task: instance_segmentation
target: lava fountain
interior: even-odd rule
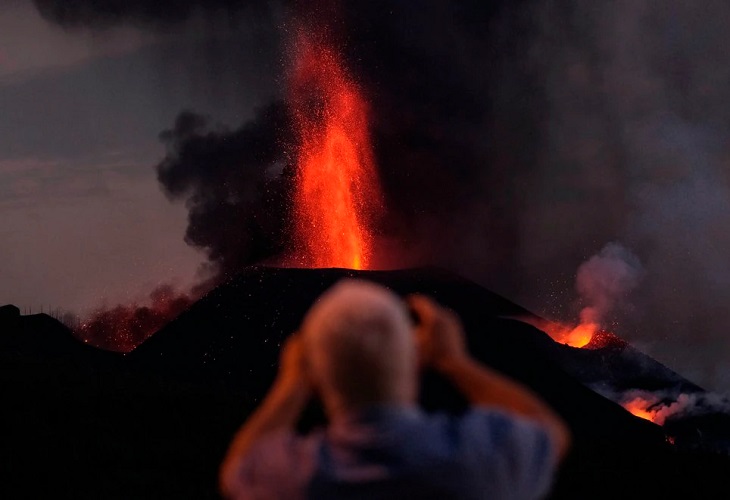
[[[310,30],[299,29],[295,34],[287,92],[297,140],[293,156],[296,169],[292,200],[294,253],[288,260],[291,265],[311,268],[334,267],[366,269],[373,267],[373,223],[382,212],[383,204],[369,130],[368,105],[359,86],[346,69],[341,56],[328,41],[327,37]],[[163,288],[153,292],[148,305],[131,304],[99,309],[74,328],[77,336],[86,342],[111,350],[129,352],[188,307],[197,297],[174,293],[171,289]]]
[[[293,63],[289,77],[288,96],[293,115],[298,141],[295,155],[296,169],[293,200],[294,234],[296,249],[295,265],[306,267],[340,267],[356,269],[372,269],[373,243],[372,223],[382,210],[382,199],[369,131],[368,106],[358,85],[346,69],[341,56],[328,42],[326,37],[303,30],[297,30],[293,46]]]

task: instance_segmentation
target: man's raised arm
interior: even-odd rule
[[[220,471],[220,488],[224,494],[229,495],[229,485],[237,471],[237,467],[242,457],[248,453],[255,442],[261,438],[281,429],[294,431],[297,422],[312,394],[312,389],[305,365],[304,351],[300,334],[294,334],[283,346],[280,358],[279,372],[270,390],[259,407],[247,420],[237,433],[229,449]]]
[[[555,446],[557,459],[562,460],[570,446],[571,434],[563,419],[552,410],[542,399],[527,387],[487,367],[471,357],[467,351],[461,322],[454,312],[444,308],[426,296],[411,296],[408,300],[409,304],[419,317],[420,322],[416,329],[416,333],[423,364],[432,367],[451,381],[465,396],[473,404],[499,407],[542,423],[547,429]]]

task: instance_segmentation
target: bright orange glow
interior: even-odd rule
[[[656,410],[650,410],[650,408],[654,403],[641,397],[637,397],[627,402],[623,403],[623,407],[633,415],[650,421],[654,421],[656,414]]]
[[[546,333],[556,342],[574,347],[581,348],[588,346],[600,331],[600,325],[593,323],[583,323],[573,327],[567,326],[563,324],[556,323],[537,317],[528,316],[516,318]]]
[[[636,396],[627,402],[622,403],[622,406],[636,416],[647,419],[659,425],[664,425],[667,419],[673,418],[677,415],[687,411],[694,406],[696,401],[691,395],[684,393],[680,394],[674,401],[661,400],[659,396],[645,391],[644,394]]]
[[[585,346],[590,343],[599,328],[599,325],[592,323],[585,323],[579,325],[572,329],[568,330],[563,334],[564,342],[565,343],[571,346],[580,348]]]
[[[372,231],[370,225],[382,208],[381,195],[372,149],[368,123],[368,106],[358,86],[343,66],[341,56],[322,38],[299,29],[294,43],[294,65],[290,78],[289,94],[298,135],[298,146],[296,154],[296,184],[294,196],[295,238],[297,246],[297,264],[308,267],[342,267],[356,269],[366,269],[372,266]]]

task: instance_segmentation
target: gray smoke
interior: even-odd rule
[[[625,406],[633,403],[651,415],[651,419],[659,425],[663,425],[669,421],[689,417],[713,414],[730,414],[730,400],[718,394],[701,392],[688,393],[668,390],[662,391],[648,391],[644,390],[614,391],[603,386],[593,388],[605,397]]]
[[[730,193],[730,30],[730,3],[719,1],[649,0],[554,1],[533,5],[533,16],[539,26],[532,47],[532,66],[544,83],[547,99],[542,150],[532,181],[525,212],[523,263],[534,274],[539,269],[555,269],[546,288],[566,281],[563,265],[604,241],[621,240],[634,250],[645,266],[645,278],[632,300],[637,314],[632,323],[624,323],[620,334],[690,379],[715,390],[730,391]]]
[[[609,243],[600,252],[581,265],[578,270],[576,281],[576,289],[584,305],[580,313],[581,323],[587,323],[599,325],[606,327],[612,313],[626,304],[625,299],[638,286],[643,274],[643,270],[637,257],[618,243]]]

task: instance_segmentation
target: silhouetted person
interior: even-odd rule
[[[236,435],[221,469],[221,488],[226,497],[238,499],[358,498],[435,499],[517,499],[538,498],[548,493],[554,471],[569,447],[570,434],[561,418],[530,390],[480,364],[469,356],[458,316],[424,296],[409,296],[408,303],[420,319],[414,328],[405,302],[385,288],[366,282],[352,280],[341,282],[322,295],[305,316],[300,332],[292,336],[283,347],[278,376],[268,395]],[[419,364],[437,370],[462,392],[473,407],[462,416],[428,415],[418,408]],[[296,435],[295,426],[308,400],[316,394],[321,398],[330,426],[305,436]]]

